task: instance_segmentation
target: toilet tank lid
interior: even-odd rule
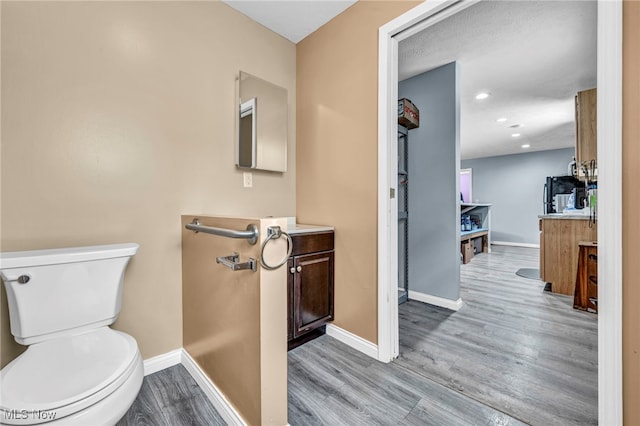
[[[5,252],[0,252],[0,270],[7,269],[25,267],[80,262],[103,259],[121,257],[127,257],[135,255],[139,247],[138,243],[122,243],[116,244],[49,249],[25,251]]]

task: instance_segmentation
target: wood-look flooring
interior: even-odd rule
[[[389,364],[380,363],[327,336],[289,352],[289,424],[294,425],[384,425],[397,424],[420,425],[474,425],[483,424],[584,425],[597,423],[597,315],[572,309],[572,298],[543,292],[544,283],[514,275],[519,268],[535,268],[538,264],[538,249],[494,246],[491,254],[479,254],[469,263],[461,266],[461,296],[466,305],[457,312],[413,301],[400,305],[400,357]]]
[[[132,406],[125,415],[117,424],[117,426],[151,426],[226,425],[226,423],[220,416],[194,380],[182,365],[177,365],[144,377],[141,390]]]
[[[493,253],[476,255],[470,263],[461,266],[461,296],[466,305],[457,312],[413,301],[400,305],[400,357],[389,364],[380,363],[326,335],[288,352],[288,420],[291,425],[521,425],[585,425],[597,423],[597,315],[572,309],[572,297],[543,293],[543,282],[515,276],[519,268],[536,268],[538,260],[536,249],[493,246]],[[118,425],[225,425],[223,420],[185,369],[179,365],[145,377],[141,392],[131,408]]]

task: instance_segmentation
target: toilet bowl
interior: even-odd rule
[[[109,327],[116,319],[120,310],[124,271],[129,259],[137,252],[138,244],[119,244],[113,245],[22,252],[0,253],[0,271],[7,293],[12,334],[17,342],[28,346],[27,350],[0,371],[0,424],[17,425],[39,424],[54,425],[113,425],[125,414],[137,396],[143,381],[143,365],[141,356],[134,338]]]

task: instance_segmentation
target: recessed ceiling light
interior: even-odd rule
[[[530,148],[530,144],[524,144],[520,146],[523,148]]]
[[[523,127],[523,125],[521,124],[515,124],[508,127],[512,128],[516,128]]]
[[[519,133],[514,133],[510,136],[515,137],[519,137],[522,135]]]
[[[501,118],[499,118],[495,121],[499,123],[500,123],[508,121],[507,120],[507,118],[503,117]]]
[[[475,99],[480,100],[481,100],[485,99],[489,97],[489,93],[483,92],[476,95]]]

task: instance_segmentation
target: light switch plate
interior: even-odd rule
[[[243,172],[243,184],[245,188],[251,188],[252,186],[253,179],[252,178],[252,173],[250,172]]]

